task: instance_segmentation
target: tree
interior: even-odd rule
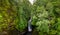
[[[59,28],[59,21],[57,18],[60,17],[58,14],[59,14],[58,11],[59,13],[59,7],[60,9],[59,5],[60,7],[59,0],[36,0],[36,2],[34,4],[32,10],[33,8],[33,12],[31,13],[33,13],[32,20],[32,25],[36,27],[35,30],[36,28],[39,33],[39,35],[57,35],[55,34],[59,31],[57,29],[56,31],[57,27]],[[56,9],[57,7],[58,9]],[[54,32],[54,33],[53,34],[53,32]],[[57,25],[58,25],[58,26],[57,26]]]
[[[18,4],[17,9],[18,17],[17,15],[18,19],[18,24],[17,22],[16,27],[19,31],[23,32],[21,31],[25,31],[24,30],[27,26],[28,21],[30,17],[30,13],[31,9],[30,8],[30,4],[28,0],[22,0],[22,3],[21,0],[16,4]]]

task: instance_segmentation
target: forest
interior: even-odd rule
[[[31,18],[32,33],[32,35],[60,35],[60,0],[38,0],[34,1],[34,2],[33,6],[29,1],[30,0],[0,0],[0,35],[24,35],[24,33],[25,33],[29,30],[27,29],[28,27],[28,22]]]

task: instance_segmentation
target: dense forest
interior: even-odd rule
[[[0,0],[0,35],[20,35],[24,34],[27,30],[28,24],[29,19],[31,18],[32,20],[31,25],[33,26],[32,35],[60,35],[60,0],[38,0],[34,1],[34,2],[33,6],[29,1],[30,0]]]

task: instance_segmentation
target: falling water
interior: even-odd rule
[[[29,0],[29,1],[33,6],[33,3],[36,1],[34,0]]]
[[[32,19],[31,18],[28,22],[28,31],[31,32],[32,31],[32,27],[31,23]]]

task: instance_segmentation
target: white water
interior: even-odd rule
[[[31,20],[32,22],[31,18],[28,22],[28,31],[31,32],[32,31]]]
[[[33,5],[33,4],[35,0],[29,0],[32,5]]]

